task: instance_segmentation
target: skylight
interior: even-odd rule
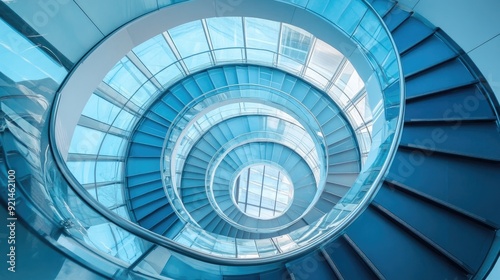
[[[293,197],[293,186],[289,177],[283,169],[275,166],[264,164],[258,164],[243,169],[238,175],[233,187],[235,203],[242,212],[252,217],[263,219],[270,219],[281,216],[288,208],[291,204]]]

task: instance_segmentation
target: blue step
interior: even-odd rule
[[[161,198],[153,201],[151,201],[147,204],[141,207],[135,208],[133,209],[136,219],[140,224],[143,219],[144,219],[153,214],[157,210],[167,205],[168,201],[169,200]],[[158,215],[154,217],[161,217],[161,215]]]
[[[127,166],[126,167],[128,176],[131,176],[143,174],[155,172],[159,172],[160,170],[160,159],[158,158],[129,158],[127,162]]]
[[[495,122],[456,122],[436,123],[438,124],[424,122],[424,123],[415,123],[406,124],[401,138],[400,145],[433,151],[437,151],[459,155],[495,161],[500,161],[500,149],[496,148],[500,142],[500,132]],[[478,136],[480,136],[480,142],[478,142]]]
[[[135,188],[129,188],[130,199],[132,207],[135,208],[141,207],[147,204],[151,201],[154,201],[161,198],[166,198],[166,195],[162,187],[151,190],[145,190],[141,189],[142,193],[138,195],[137,187]]]
[[[411,99],[407,101],[405,112],[405,121],[436,120],[495,120],[496,118],[492,109],[489,103],[484,95],[476,85],[469,86],[442,92],[438,94],[416,99]]]
[[[500,163],[462,157],[451,156],[446,154],[436,153],[425,154],[417,150],[399,148],[387,177],[388,181],[394,181],[438,200],[442,204],[448,204],[474,216],[481,217],[489,224],[500,227],[500,216],[497,211],[498,197],[500,197],[500,189],[498,185],[500,178]],[[474,176],[470,174],[481,174],[481,176]]]
[[[410,77],[406,82],[406,92],[407,98],[413,98],[435,93],[441,91],[448,90],[471,84],[476,82],[476,78],[472,75],[460,59],[455,59],[442,64],[441,64],[422,73]]]
[[[347,235],[384,277],[388,279],[468,279],[467,274],[459,267],[451,263],[446,257],[425,244],[419,239],[371,207],[369,207],[359,216],[347,230]]]
[[[330,265],[323,255],[318,250],[309,254],[304,257],[294,260],[286,264],[287,270],[293,275],[292,279],[298,280],[315,279],[325,279],[323,280],[331,279],[335,280],[338,279]]]
[[[427,26],[420,21],[413,17],[409,17],[400,25],[393,31],[392,35],[393,37],[399,52],[403,53],[432,34],[434,33],[434,29]]]
[[[376,274],[372,269],[358,253],[349,243],[343,235],[324,247],[324,251],[335,265],[338,272],[344,279],[379,279]]]
[[[134,186],[148,183],[153,182],[159,180],[161,180],[161,173],[158,171],[148,173],[144,174],[140,174],[133,176],[128,176],[127,178],[128,186]]]
[[[129,151],[129,157],[154,157],[158,158],[161,157],[162,148],[160,147],[148,145],[137,143],[131,143]]]
[[[447,208],[423,200],[407,192],[403,192],[385,183],[380,190],[374,201],[382,206],[412,227],[461,262],[463,262],[464,267],[468,267],[473,273],[477,272],[483,261],[495,236],[494,230],[456,213]]]
[[[407,52],[401,57],[401,61],[403,69],[405,76],[411,75],[436,65],[452,58],[456,56],[456,52],[441,39],[437,34],[433,34],[418,45]],[[422,59],[424,57],[427,59]]]
[[[390,12],[397,3],[395,2],[383,0],[376,0],[372,1],[369,1],[372,3],[370,3],[375,10],[380,16],[381,17],[383,17]]]
[[[400,25],[407,19],[411,16],[411,13],[403,10],[398,6],[396,6],[386,14],[383,19],[388,28],[391,32],[397,28]]]

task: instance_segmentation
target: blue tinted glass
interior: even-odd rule
[[[216,51],[214,53],[217,61],[241,61],[243,58],[241,49],[231,49],[234,48],[243,48],[244,44],[242,24],[242,18],[212,18],[207,20],[207,25],[209,30],[211,42],[213,47]]]
[[[124,203],[122,191],[122,185],[120,184],[113,184],[104,186],[97,188],[97,195],[98,201],[108,208],[114,206],[120,205]]]
[[[341,16],[338,21],[338,25],[347,33],[351,35],[359,23],[359,19],[363,17],[367,9],[366,4],[359,0],[354,1],[350,1],[347,7]]]
[[[312,35],[296,27],[283,24],[282,29],[280,49],[280,54],[284,55],[290,58],[299,62],[304,63],[307,57],[308,52],[312,41]]]
[[[122,168],[122,162],[112,161],[98,161],[96,164],[96,182],[110,182],[119,181],[121,180]]]
[[[133,63],[125,56],[121,61],[117,63],[105,77],[103,81],[109,85],[125,97],[130,98],[139,88],[147,79]]]
[[[126,219],[130,219],[128,213],[128,209],[124,206],[123,206],[113,210],[113,212]],[[124,254],[124,256],[133,256],[133,260],[134,259],[138,256],[141,252],[139,248],[124,248],[129,250],[128,254]],[[130,242],[126,242],[127,244]],[[138,255],[136,256],[133,254]],[[122,248],[124,247],[119,247]]]
[[[79,182],[82,184],[86,184],[95,182],[94,180],[95,162],[93,161],[75,161],[73,162],[67,162],[66,164],[69,170],[70,170],[77,180]]]
[[[176,61],[176,59],[171,49],[166,42],[163,35],[158,35],[152,38],[138,46],[133,49],[133,51],[140,59],[152,74],[156,74],[171,64]]]
[[[208,53],[199,53],[199,54],[188,57],[184,59],[184,62],[190,71],[198,69],[202,69],[206,67],[207,66],[211,65],[211,61],[210,56]]]
[[[183,75],[178,65],[178,63],[175,64],[170,66],[166,68],[157,74],[156,74],[155,78],[162,84],[162,86],[166,87],[171,84],[176,80],[182,77]]]
[[[157,89],[152,83],[148,81],[139,88],[134,94],[131,99],[132,102],[141,107],[149,103],[147,102],[150,101],[150,97],[155,93],[156,93]]]
[[[111,124],[121,109],[108,101],[94,94],[92,94],[83,111],[82,114],[89,117],[99,121],[107,124]]]
[[[280,55],[278,59],[278,66],[281,68],[287,69],[293,73],[296,73],[301,71],[303,67],[303,64],[287,57]]]
[[[280,23],[271,21],[253,18],[245,18],[245,24],[246,40],[247,48],[263,49],[272,51],[277,52],[277,49],[279,34]]]
[[[351,63],[346,63],[339,76],[337,80],[335,81],[335,85],[351,98],[353,98],[355,94],[359,92],[364,86],[363,82],[356,71]]]
[[[128,130],[130,127],[132,123],[136,118],[135,116],[128,112],[124,110],[122,110],[118,115],[113,125],[114,126],[124,130]]]
[[[308,66],[315,71],[324,77],[330,79],[336,71],[344,57],[340,52],[331,46],[321,40],[317,40],[313,50],[310,62]]]
[[[247,52],[247,61],[252,62],[264,65],[272,65],[272,64],[275,60],[276,54],[272,52],[264,50],[254,50],[248,49]]]
[[[176,47],[180,54],[183,58],[202,52],[208,51],[209,49],[204,30],[201,21],[195,21],[193,22],[187,23],[177,27],[173,28],[168,31]]]
[[[43,51],[13,29],[1,19],[0,22],[0,68],[2,73],[11,79],[16,82],[27,80],[37,80],[49,77],[58,83],[62,82],[63,78],[66,76],[67,72],[62,66],[46,55]]]
[[[102,132],[89,128],[83,127],[78,125],[75,129],[68,153],[87,154],[97,154],[99,147],[100,146],[105,134]]]
[[[233,47],[244,47],[243,35],[242,24],[242,18],[226,17],[228,18],[211,18],[206,20],[211,40],[212,45],[214,49]]]
[[[121,137],[116,136],[109,134],[107,134],[104,140],[101,148],[99,152],[100,155],[119,156],[123,154],[123,150],[125,142],[125,139]]]

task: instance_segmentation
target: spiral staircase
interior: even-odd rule
[[[166,239],[156,244],[148,240],[138,247],[124,246],[134,238],[120,226],[110,226],[112,233],[123,237],[121,242],[107,253],[114,256],[127,255],[130,262],[109,258],[103,252],[77,241],[91,224],[109,219],[82,199],[80,191],[56,186],[68,184],[52,153],[49,136],[49,117],[60,82],[53,78],[16,82],[2,72],[1,107],[2,119],[0,161],[2,182],[7,182],[7,170],[15,170],[17,181],[16,195],[18,274],[1,271],[8,279],[54,279],[82,275],[87,279],[142,279],[146,278],[209,279],[484,279],[494,264],[499,252],[500,213],[496,208],[500,193],[500,158],[497,101],[485,80],[465,53],[440,29],[431,25],[418,15],[403,10],[395,1],[374,0],[367,1],[385,23],[399,51],[406,91],[402,133],[390,166],[373,198],[346,227],[317,246],[267,263],[249,262],[220,263],[174,246],[173,241],[183,244],[184,237],[203,236],[189,225],[190,221],[221,240],[269,240],[313,224],[341,202],[361,171],[361,158],[357,138],[347,119],[335,103],[323,101],[321,91],[289,73],[263,65],[225,65],[199,71],[168,88],[144,113],[130,138],[125,165],[127,208],[134,223]],[[199,97],[230,86],[257,88],[264,85],[269,89],[265,79],[248,80],[261,71],[296,81],[296,88],[308,88],[308,92],[291,90],[287,99],[298,100],[317,120],[322,129],[328,163],[324,190],[315,198],[316,177],[311,164],[302,157],[300,149],[291,147],[289,142],[280,140],[280,127],[308,130],[299,124],[278,118],[276,109],[263,114],[242,111],[225,117],[200,133],[183,155],[181,148],[169,149],[168,135],[183,137],[174,131],[190,126],[190,109]],[[294,186],[294,199],[290,210],[270,222],[244,214],[233,201],[234,193],[223,188],[235,180],[227,174],[235,174],[256,162],[271,162],[286,170]],[[165,168],[178,173],[178,197],[166,195]],[[309,9],[318,14],[327,13],[335,1],[324,1],[314,6],[303,1],[284,1]],[[184,166],[180,169],[170,162],[164,162],[164,151],[178,151]],[[258,133],[266,141],[244,142],[232,146],[232,140]],[[212,199],[206,188],[207,172],[212,166],[214,171]],[[7,209],[7,188],[2,188],[2,209]],[[280,93],[286,85],[274,83],[270,87]],[[270,121],[282,122],[274,131],[266,125]],[[200,86],[199,79],[204,79],[209,88]],[[156,276],[143,271],[157,271]],[[274,227],[275,231],[258,231]]]

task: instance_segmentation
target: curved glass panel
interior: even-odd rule
[[[333,234],[335,229],[348,223],[341,218],[357,213],[360,206],[373,191],[367,187],[380,181],[380,171],[385,172],[387,165],[383,159],[392,154],[392,149],[386,150],[398,138],[400,123],[397,112],[401,112],[399,105],[401,88],[395,83],[399,77],[399,65],[394,50],[394,44],[389,40],[391,47],[387,53],[371,48],[368,38],[378,37],[380,43],[384,43],[387,32],[383,25],[375,27],[375,33],[370,32],[372,27],[368,18],[373,12],[361,1],[345,1],[346,11],[334,16],[327,11],[331,8],[331,1],[321,4],[317,1],[308,1],[307,8],[335,24],[360,43],[373,63],[381,67],[377,68],[385,98],[381,111],[374,112],[371,121],[360,121],[360,116],[370,116],[363,108],[352,109],[355,105],[363,104],[363,98],[368,96],[363,88],[356,89],[360,86],[355,74],[351,73],[346,60],[342,58],[336,71],[329,71],[322,66],[320,61],[313,59],[314,47],[323,45],[318,39],[303,32],[299,35],[279,22],[278,36],[275,36],[273,24],[268,25],[270,36],[264,36],[261,47],[255,49],[235,47],[241,51],[243,61],[232,60],[223,63],[250,62],[248,51],[257,53],[254,63],[279,67],[308,81],[327,93],[336,92],[336,95],[330,95],[342,108],[345,115],[349,117],[359,135],[363,140],[370,132],[373,145],[362,173],[351,190],[334,209],[316,223],[270,240],[234,240],[226,246],[215,246],[217,241],[224,240],[219,236],[210,236],[205,232],[187,225],[180,230],[185,233],[172,238],[180,243],[206,253],[227,257],[251,258],[250,262],[260,262],[254,258],[272,256],[277,252],[285,257],[292,251],[297,252],[305,250],[314,244]],[[216,52],[223,49],[214,49],[209,26],[206,19],[191,25],[203,28],[203,33],[198,29],[201,38],[199,43],[184,49],[180,42],[188,40],[181,33],[169,30],[161,35],[177,60],[155,74],[142,63],[139,52],[127,55],[96,90],[95,95],[103,98],[133,117],[129,124],[133,124],[162,90],[184,76],[205,67],[213,66],[220,61],[216,59]],[[109,124],[110,116],[100,117],[94,119],[81,117],[80,126],[107,133],[130,140],[131,126],[116,127]],[[153,235],[144,233],[138,228],[126,223],[120,223],[121,227],[170,248],[182,251],[175,243],[170,243]],[[99,154],[94,166],[101,165],[111,171],[121,169],[120,161],[107,159],[105,154]],[[238,80],[246,78],[250,84],[255,76],[240,77],[238,71],[232,75],[227,75],[222,78],[229,84],[235,84]],[[97,183],[104,183],[117,178],[94,172],[93,179]],[[176,68],[179,74],[172,74],[175,78],[159,81],[160,73]],[[279,81],[279,77],[270,75],[270,71],[264,70],[257,75],[267,78],[270,85]],[[247,43],[246,27],[247,19],[243,17],[242,24],[243,42]],[[124,81],[137,89],[133,92],[119,87]],[[178,100],[179,103],[171,102],[171,108],[182,107],[184,100]],[[82,174],[81,179],[92,181],[92,174]],[[199,88],[214,86],[196,81]],[[293,5],[307,5],[301,1],[294,1]],[[334,135],[324,136],[334,142]],[[195,253],[199,258],[204,258],[204,253]],[[215,247],[227,252],[214,252]],[[192,48],[199,48],[199,53],[192,52]],[[323,106],[322,101],[316,100],[319,107]],[[276,39],[275,46],[271,45],[271,39]],[[75,160],[75,165],[86,161]],[[291,42],[295,40],[301,42],[295,45]],[[98,137],[96,143],[105,141]],[[114,221],[118,221],[112,216],[107,217]],[[106,204],[111,205],[110,201],[106,198]],[[304,60],[302,67],[296,67]],[[94,152],[94,148],[87,150]],[[141,142],[138,136],[137,143]],[[292,37],[298,39],[286,39]]]

